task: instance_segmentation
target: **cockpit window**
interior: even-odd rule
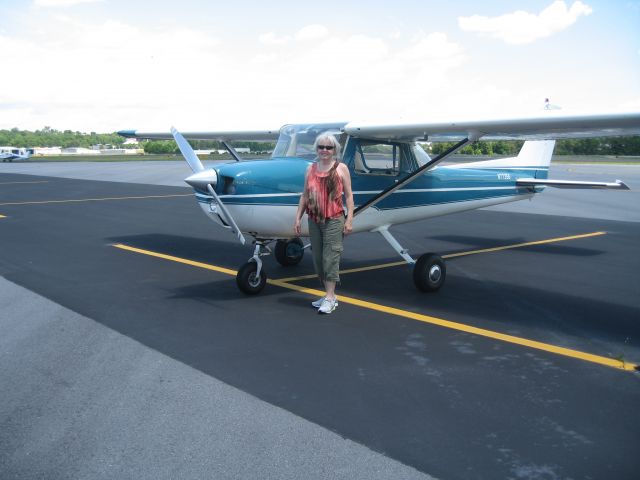
[[[353,167],[356,174],[363,174],[396,176],[402,173],[408,173],[419,167],[414,150],[414,145],[403,143],[385,143],[360,139],[354,139]]]
[[[312,160],[316,158],[316,153],[313,148],[315,140],[320,133],[333,133],[342,144],[344,136],[340,130],[346,123],[333,123],[331,124],[316,124],[286,125],[281,129],[279,138],[273,153],[272,157],[294,157]]]

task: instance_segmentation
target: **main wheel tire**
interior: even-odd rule
[[[446,275],[446,266],[444,261],[439,255],[432,253],[428,253],[419,257],[414,267],[413,274],[414,283],[418,289],[424,292],[428,292],[437,291],[444,283]]]
[[[297,265],[302,259],[304,255],[304,244],[300,238],[295,238],[290,240],[277,240],[275,248],[275,259],[283,266],[290,266]]]
[[[258,278],[256,275],[257,269],[257,265],[253,260],[244,264],[239,270],[236,277],[236,281],[239,289],[246,294],[253,295],[260,293],[266,284],[267,278],[266,271],[262,269]]]

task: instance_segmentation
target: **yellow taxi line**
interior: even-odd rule
[[[528,242],[478,250],[450,254],[442,256],[444,258],[451,258],[482,253],[487,253],[504,250],[512,249],[558,242],[574,240],[598,236],[606,235],[606,232],[600,231],[589,233],[564,237],[560,237],[537,241]]]
[[[338,295],[340,302],[376,311],[468,333],[548,352],[623,370],[634,371],[639,367],[635,364],[623,360],[610,358],[570,349],[480,328],[431,316],[374,303],[343,295]],[[196,267],[211,270],[230,275],[236,275],[237,271],[229,269],[134,247],[123,244],[115,244],[114,247],[125,250]],[[323,296],[324,292],[316,289],[298,286],[281,280],[268,279],[268,284],[315,296]]]
[[[145,250],[123,244],[114,244],[113,247],[134,252],[171,261],[196,267],[215,271],[233,276],[237,275],[237,271],[225,268],[203,263],[177,257],[147,250]]]
[[[419,321],[443,327],[515,344],[549,352],[624,370],[633,371],[637,370],[637,365],[618,359],[610,358],[570,349],[497,332],[439,318],[373,303],[342,295],[338,295],[339,302],[346,303],[376,311]],[[268,283],[285,288],[321,297],[325,292],[319,290],[301,287],[277,280],[272,280]]]
[[[470,251],[448,254],[441,256],[446,259],[470,255],[500,251],[505,250],[545,244],[586,238],[603,235],[606,235],[606,232],[599,231],[595,232],[564,237],[559,237],[548,239],[502,246]],[[338,274],[342,274],[356,273],[373,270],[394,267],[408,264],[404,261],[399,261],[382,264],[352,269],[341,270]],[[279,279],[280,281],[289,282],[297,281],[315,278],[315,275],[303,275],[305,276],[291,277]]]
[[[157,195],[145,196],[138,196],[116,197],[95,198],[81,199],[57,200],[36,201],[20,202],[14,202],[0,203],[0,206],[32,205],[43,204],[77,203],[97,201],[131,200],[134,199],[150,199],[178,197],[192,196],[194,194],[188,194]]]

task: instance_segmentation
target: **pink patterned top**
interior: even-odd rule
[[[338,162],[335,162],[331,169],[326,172],[318,172],[317,163],[312,164],[311,168],[307,177],[305,188],[308,196],[307,209],[307,213],[312,220],[317,223],[324,223],[325,219],[332,219],[340,216],[344,216],[344,211],[342,199],[343,191],[343,185],[341,177],[336,170]],[[333,196],[329,196],[328,179],[333,170],[335,172],[336,180],[336,190]]]

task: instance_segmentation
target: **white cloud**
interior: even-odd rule
[[[317,24],[309,25],[304,27],[297,32],[295,36],[296,40],[315,40],[323,38],[327,36],[329,32],[325,26]]]
[[[96,3],[104,1],[102,0],[34,0],[34,5],[40,7],[69,7],[74,6],[79,4],[90,3]]]
[[[269,33],[261,34],[258,38],[260,43],[267,45],[281,45],[287,43],[291,40],[291,36],[283,36],[279,37],[273,32],[267,32]]]
[[[365,35],[330,30],[326,27],[311,29],[272,32],[240,42],[232,36],[219,38],[215,31],[172,27],[157,28],[115,20],[79,21],[70,16],[49,15],[47,22],[34,22],[11,36],[0,34],[0,62],[28,75],[5,75],[0,93],[0,128],[41,128],[47,124],[53,128],[103,132],[129,128],[165,130],[172,124],[183,130],[274,128],[290,122],[357,120],[392,122],[401,118],[423,120],[437,116],[462,116],[537,108],[546,96],[568,108],[571,103],[587,103],[593,89],[576,88],[575,80],[562,90],[555,79],[551,91],[547,82],[525,83],[521,72],[485,71],[475,63],[468,69],[475,56],[442,32],[419,32],[412,37],[388,38],[387,33]],[[297,41],[304,31],[312,41]]]
[[[117,124],[128,124],[132,121],[126,117],[136,110],[136,118],[164,119],[156,113],[157,108],[169,110],[180,104],[198,105],[200,99],[211,94],[212,77],[219,76],[222,64],[219,40],[206,33],[189,29],[161,30],[144,30],[132,25],[114,21],[90,24],[52,17],[52,21],[18,37],[0,36],[0,61],[21,72],[30,72],[26,75],[5,76],[0,94],[0,103],[3,107],[3,122],[37,128],[47,125],[70,129],[107,131],[118,128]],[[11,103],[21,108],[4,108]]]
[[[260,64],[266,64],[273,63],[277,61],[279,57],[277,53],[268,53],[266,54],[259,54],[255,56],[251,59],[251,63],[252,62],[259,65]]]
[[[406,60],[419,62],[434,61],[440,62],[440,66],[447,65],[455,66],[460,64],[464,55],[462,47],[458,44],[451,42],[444,33],[436,32],[429,34],[421,33],[417,35],[409,46],[400,51],[399,55]]]
[[[111,131],[124,128],[166,129],[173,124],[182,129],[276,127],[289,122],[381,117],[392,111],[400,113],[423,110],[439,96],[453,70],[465,62],[462,48],[440,33],[417,35],[411,39],[390,40],[386,38],[359,34],[337,34],[320,25],[312,25],[282,34],[266,33],[244,46],[229,39],[221,40],[204,31],[184,28],[156,29],[113,20],[85,23],[68,16],[57,15],[13,37],[0,36],[0,61],[19,71],[28,71],[32,74],[5,77],[0,95],[1,122],[5,127],[42,128],[45,124],[56,128],[86,131]]]
[[[489,17],[478,15],[467,17],[458,17],[458,23],[461,30],[477,33],[499,39],[509,44],[529,44],[541,38],[548,37],[565,29],[575,23],[580,16],[585,16],[592,13],[592,8],[578,0],[568,8],[565,2],[557,0],[537,15],[521,10],[496,17]]]

